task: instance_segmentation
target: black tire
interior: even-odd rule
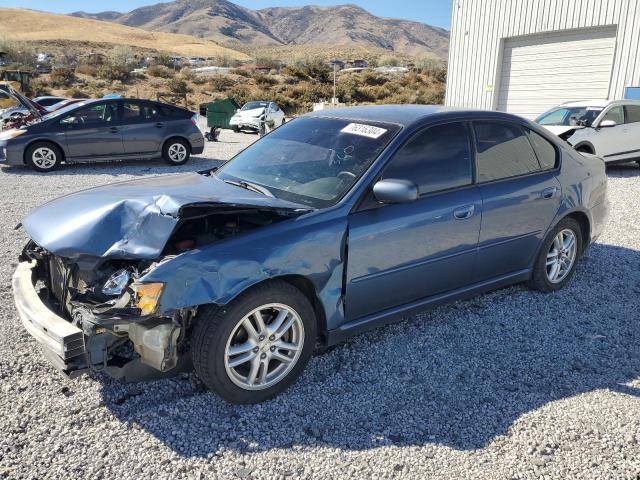
[[[240,131],[240,130],[238,126],[234,126],[233,125],[232,130],[235,133],[239,133]]]
[[[317,326],[313,307],[302,292],[287,282],[275,280],[258,286],[244,293],[224,307],[206,306],[199,311],[192,334],[192,357],[196,374],[208,388],[230,403],[239,404],[252,404],[265,401],[281,393],[296,381],[308,362],[314,350],[317,334]],[[261,390],[250,390],[242,388],[232,381],[225,367],[225,350],[227,342],[238,324],[247,314],[259,307],[273,303],[284,304],[297,312],[302,322],[304,329],[303,343],[300,355],[288,374],[277,383]]]
[[[63,157],[62,151],[54,143],[43,141],[41,142],[35,142],[28,147],[25,153],[25,163],[33,169],[39,172],[49,172],[56,169],[61,164]],[[47,162],[44,161],[43,156],[46,151],[52,153]],[[52,160],[54,162],[49,166],[44,166],[50,164]]]
[[[191,152],[190,144],[186,140],[179,138],[171,138],[165,142],[162,152],[163,159],[171,165],[183,165],[189,160]]]
[[[577,263],[583,251],[583,239],[582,230],[578,222],[571,218],[565,218],[558,223],[545,239],[535,262],[531,278],[527,284],[531,288],[543,292],[553,292],[561,289],[570,281],[574,274],[576,269]],[[549,252],[556,236],[565,229],[571,230],[574,234],[576,239],[576,252],[575,259],[569,271],[563,279],[556,283],[552,282],[548,277],[547,272],[547,255]]]

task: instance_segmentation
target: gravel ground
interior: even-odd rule
[[[219,144],[208,144],[205,154],[179,169],[155,162],[68,166],[46,177],[21,168],[0,169],[0,190],[4,197],[0,226],[0,478],[197,478],[287,478],[439,478],[508,479],[531,478],[638,478],[640,468],[640,328],[637,324],[640,307],[640,168],[624,167],[609,170],[612,216],[605,234],[580,264],[575,278],[564,291],[547,296],[516,286],[431,311],[347,341],[323,355],[314,357],[298,383],[282,396],[258,406],[230,406],[207,392],[192,374],[146,384],[122,384],[97,374],[67,381],[49,366],[28,334],[21,329],[13,304],[10,278],[26,236],[12,227],[33,207],[55,197],[86,187],[157,173],[198,170],[228,157],[257,137],[224,132]]]

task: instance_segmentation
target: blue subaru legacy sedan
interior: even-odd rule
[[[13,279],[16,305],[24,325],[56,367],[73,377],[86,369],[101,370],[129,382],[191,369],[212,390],[231,403],[255,403],[273,397],[297,380],[317,344],[332,345],[347,337],[429,307],[522,281],[542,292],[556,291],[570,281],[580,257],[602,231],[608,209],[605,168],[602,158],[581,155],[542,128],[522,118],[498,112],[450,110],[431,106],[369,106],[310,113],[271,132],[220,168],[204,172],[145,178],[82,191],[53,201],[32,211],[21,223],[31,239],[25,247]]]

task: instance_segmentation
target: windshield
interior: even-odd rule
[[[379,155],[400,129],[397,125],[374,122],[358,123],[342,119],[303,117],[290,122],[278,128],[240,153],[215,173],[218,178],[232,182],[244,181],[266,188],[274,197],[317,208],[329,207],[339,201]]]
[[[603,107],[592,107],[585,106],[581,107],[560,107],[544,113],[537,118],[535,122],[541,125],[579,126],[591,126],[593,122],[603,110]]]
[[[261,108],[265,108],[267,107],[269,103],[264,101],[253,101],[245,104],[245,105],[240,109],[244,111],[249,110]]]

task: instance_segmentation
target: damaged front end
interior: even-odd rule
[[[72,261],[56,255],[30,241],[24,250],[14,277],[13,284],[17,307],[25,327],[41,344],[47,357],[58,369],[72,376],[88,369],[103,370],[115,377],[136,377],[144,372],[143,364],[158,372],[167,372],[175,368],[181,353],[186,353],[185,334],[195,313],[195,309],[181,309],[166,315],[158,315],[156,310],[163,284],[143,284],[136,281],[152,264],[147,261],[136,262],[101,259]]]
[[[159,307],[166,286],[164,282],[143,280],[159,266],[165,267],[174,259],[189,252],[298,215],[308,210],[219,182],[206,175],[189,174],[119,184],[90,190],[58,199],[33,211],[22,223],[31,239],[22,252],[13,280],[16,305],[25,328],[38,340],[50,361],[60,370],[72,376],[88,369],[103,371],[115,377],[136,381],[190,368],[189,335],[198,305]],[[220,195],[226,195],[231,201],[223,202]],[[171,188],[182,193],[170,194]],[[204,201],[205,188],[209,198]]]

